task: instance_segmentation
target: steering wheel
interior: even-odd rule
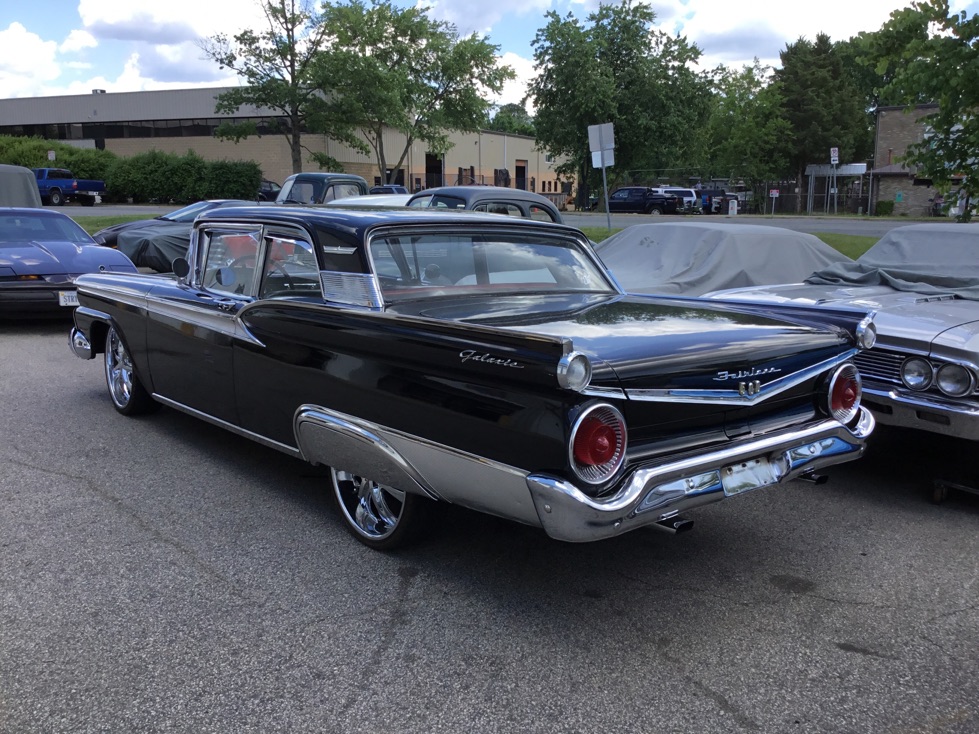
[[[296,285],[295,281],[292,277],[282,266],[277,260],[268,260],[268,269],[265,275],[276,273],[282,277],[285,289],[292,290],[296,290]],[[249,261],[254,262],[256,258],[256,254],[250,253],[233,259],[227,267],[234,269],[245,267]]]

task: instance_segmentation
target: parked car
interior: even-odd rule
[[[199,201],[163,215],[153,218],[129,221],[107,227],[98,231],[92,235],[97,243],[111,247],[118,247],[118,236],[124,231],[128,232],[165,223],[177,223],[184,224],[189,226],[199,214],[210,209],[231,205],[239,206],[250,203],[242,200],[222,199],[214,200]]]
[[[734,288],[802,281],[814,272],[834,263],[853,261],[814,235],[773,226],[742,224],[700,218],[695,221],[665,221],[632,225],[597,244],[596,251],[625,291],[632,293],[674,294],[686,296],[701,296],[711,291]]]
[[[680,202],[677,197],[670,194],[661,193],[654,188],[642,186],[620,187],[608,196],[608,208],[610,212],[641,213],[656,215],[678,213]]]
[[[75,279],[85,273],[107,272],[112,273],[136,273],[136,267],[123,255],[113,250],[100,247],[78,224],[64,214],[35,207],[0,208],[0,313],[4,316],[69,316],[71,308],[77,305]]]
[[[25,207],[40,208],[42,204],[34,173],[31,169],[14,165],[0,164],[0,207]]]
[[[294,205],[299,204],[310,205],[323,204],[335,200],[349,197],[367,195],[369,186],[364,178],[352,174],[311,172],[294,174],[286,179],[275,200],[277,204]]]
[[[408,198],[407,207],[474,211],[561,223],[562,218],[559,210],[549,199],[533,192],[505,187],[468,185],[430,188],[416,193]]]
[[[674,196],[679,200],[677,209],[678,213],[702,213],[700,198],[694,189],[666,186],[664,187],[653,187],[653,190],[661,194]]]
[[[802,314],[798,310],[739,308],[707,301],[628,296],[618,289],[580,231],[562,225],[479,213],[408,209],[397,211],[255,206],[212,210],[197,220],[188,258],[175,261],[175,277],[103,274],[82,277],[70,345],[82,359],[102,353],[110,400],[118,413],[136,416],[163,403],[290,455],[331,468],[331,489],[349,532],[369,547],[393,548],[419,530],[429,501],[448,502],[542,528],[555,539],[595,541],[647,525],[674,532],[690,528],[680,511],[802,476],[860,455],[874,420],[860,405],[860,382],[851,357],[872,342],[873,324],[862,312]]]
[[[409,192],[406,186],[394,184],[385,184],[381,185],[375,185],[369,189],[369,194],[408,194]]]
[[[85,206],[93,206],[106,189],[104,180],[77,179],[70,170],[59,168],[34,168],[34,172],[39,193],[43,202],[56,207],[70,201],[76,201]]]
[[[262,179],[257,195],[257,199],[260,201],[265,201],[274,202],[281,190],[281,186],[277,183],[273,181]]]
[[[115,247],[124,254],[137,266],[151,269],[160,272],[171,272],[173,259],[186,256],[193,228],[192,223],[200,213],[223,207],[248,205],[253,202],[241,200],[210,200],[205,202],[198,202],[171,214],[154,220],[144,220],[142,225],[125,227],[115,232]]]
[[[814,273],[800,283],[724,291],[711,295],[725,300],[757,303],[766,308],[775,303],[827,309],[857,307],[873,310],[879,335],[876,347],[855,357],[865,387],[866,403],[881,423],[979,441],[979,224],[931,223],[893,228],[856,261],[835,263]]]

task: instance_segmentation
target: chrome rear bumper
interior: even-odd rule
[[[613,496],[598,499],[587,496],[568,481],[544,475],[529,475],[527,481],[542,527],[552,538],[574,542],[593,541],[618,535],[643,526],[661,523],[692,507],[718,501],[751,487],[733,490],[725,489],[722,472],[751,465],[759,459],[766,460],[769,483],[757,486],[780,484],[826,466],[855,459],[863,453],[866,438],[873,432],[875,422],[870,412],[862,407],[855,424],[849,428],[832,419],[802,428],[742,443],[717,451],[663,464],[640,466],[631,472]]]

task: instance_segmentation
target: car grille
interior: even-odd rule
[[[863,379],[889,383],[903,388],[903,382],[900,376],[900,369],[905,359],[911,355],[874,349],[857,354],[853,359]],[[933,386],[923,392],[939,395],[943,393]],[[943,362],[930,359],[935,366],[940,366]],[[979,387],[971,394],[979,396]]]

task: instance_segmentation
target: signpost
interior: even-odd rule
[[[775,206],[776,199],[779,197],[779,189],[772,189],[769,191],[769,195],[772,201],[771,215],[774,216]]]
[[[837,190],[837,173],[836,168],[839,163],[839,151],[838,147],[830,147],[830,162],[832,167],[831,184],[831,193],[833,194],[834,214],[837,214],[837,198],[836,194]],[[828,210],[828,198],[827,200],[827,212]]]
[[[602,170],[603,187],[606,205],[607,227],[611,231],[611,222],[608,201],[608,194],[606,172],[606,168],[614,164],[614,130],[612,122],[603,124],[588,126],[589,143],[593,166]]]

